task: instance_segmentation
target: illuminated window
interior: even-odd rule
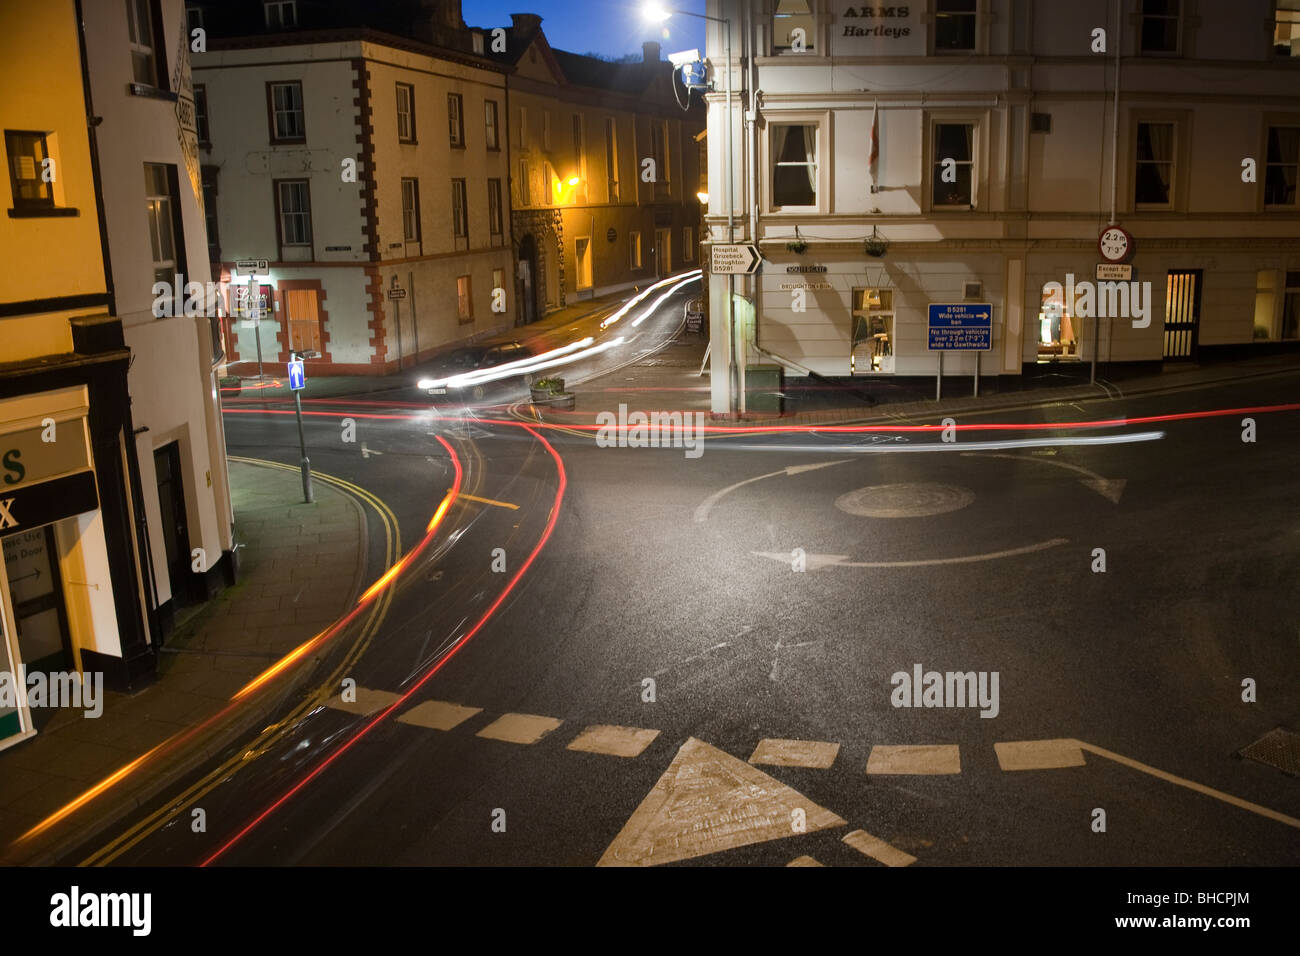
[[[46,133],[5,130],[5,139],[14,209],[18,211],[30,212],[53,209],[55,204],[52,182],[47,182],[46,170],[50,167],[45,162],[49,157]]]
[[[852,321],[850,374],[879,373],[894,373],[894,327],[893,289],[867,288],[852,289]]]
[[[473,322],[472,289],[472,279],[470,275],[462,275],[457,278],[458,316],[458,321],[462,324]]]
[[[811,0],[780,0],[773,15],[772,32],[774,53],[809,52],[814,51],[815,23]]]
[[[1274,19],[1273,50],[1277,56],[1300,57],[1300,0],[1277,0]]]

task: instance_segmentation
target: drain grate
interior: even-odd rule
[[[1300,776],[1300,734],[1277,728],[1243,749],[1239,752],[1240,756],[1274,767],[1291,776]]]

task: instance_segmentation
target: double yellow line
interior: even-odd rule
[[[386,615],[392,600],[392,590],[384,589],[371,607],[355,642],[344,659],[312,693],[281,719],[263,729],[248,747],[212,770],[167,804],[140,821],[81,862],[80,866],[100,866],[107,865],[171,821],[188,807],[227,780],[241,768],[264,754],[292,728],[301,717],[323,704],[338,691],[341,679],[356,663],[368,647]],[[395,515],[383,501],[364,488],[336,477],[313,472],[313,480],[333,486],[369,505],[383,522],[385,540],[384,567],[391,567],[401,553],[400,529]],[[229,456],[229,461],[279,469],[298,474],[299,468],[265,460]],[[283,660],[267,670],[266,674],[282,668]],[[249,686],[261,681],[259,676]]]

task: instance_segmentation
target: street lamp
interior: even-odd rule
[[[662,23],[675,14],[692,17],[723,24],[725,29],[726,89],[727,114],[726,119],[726,163],[728,242],[735,243],[734,214],[733,131],[734,112],[732,82],[732,53],[731,20],[682,10],[667,9],[660,3],[650,0],[642,5],[642,16],[647,22]],[[734,313],[734,278],[729,272],[727,280],[727,300],[725,313],[732,347],[730,366],[731,391],[730,404],[733,413],[737,407],[737,397],[741,384],[737,380],[738,367],[736,361],[737,346]]]

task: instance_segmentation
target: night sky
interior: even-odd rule
[[[694,48],[704,49],[704,21],[694,17],[675,15],[662,25],[647,24],[640,17],[641,0],[498,0],[462,0],[463,18],[468,26],[485,27],[510,25],[510,13],[531,12],[543,17],[542,27],[552,47],[577,53],[592,52],[615,59],[629,53],[640,54],[642,41],[656,39],[661,42],[665,60],[669,53]],[[669,0],[664,7],[704,13],[706,0]]]

